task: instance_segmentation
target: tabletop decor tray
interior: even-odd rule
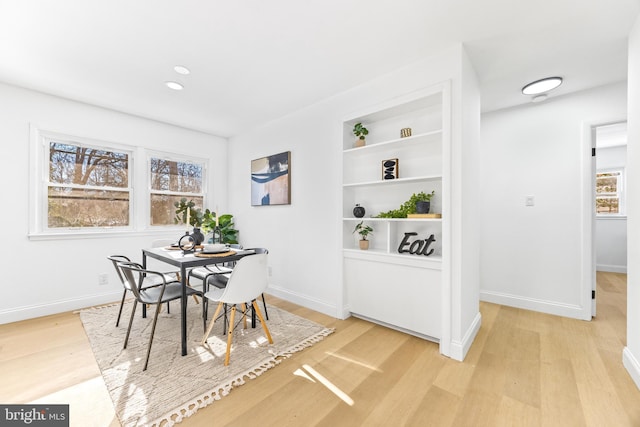
[[[171,245],[173,246],[168,246],[163,249],[167,250],[181,250],[181,248],[180,247],[176,245]],[[203,245],[197,245],[196,244],[195,249],[202,249],[203,247]]]
[[[237,252],[233,251],[227,251],[223,252],[214,253],[200,252],[196,252],[194,255],[197,257],[205,258],[222,257],[230,256],[235,254]]]

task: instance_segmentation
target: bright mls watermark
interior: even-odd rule
[[[27,404],[25,405],[0,405],[0,426],[25,426],[48,427],[69,427],[69,404],[43,405],[33,405]]]

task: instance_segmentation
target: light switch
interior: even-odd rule
[[[525,205],[526,206],[530,207],[535,205],[535,199],[533,195],[528,195],[530,196],[526,196]]]

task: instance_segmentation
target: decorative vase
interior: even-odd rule
[[[365,213],[365,208],[363,207],[358,204],[357,203],[353,210],[353,214],[356,218],[360,218],[364,217]]]
[[[205,237],[204,236],[198,227],[194,227],[192,235],[194,242],[195,246],[200,245],[203,243]]]
[[[359,148],[357,147],[362,147],[366,145],[366,140],[363,138],[359,138],[355,140],[354,147]]]
[[[367,240],[359,240],[359,246],[361,250],[367,250],[369,247],[369,241]]]
[[[430,209],[430,201],[419,201],[417,202],[416,203],[416,213],[421,214],[428,214]]]

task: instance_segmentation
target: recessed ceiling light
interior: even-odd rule
[[[561,77],[550,77],[539,80],[533,82],[526,85],[522,88],[522,93],[525,95],[535,95],[543,93],[551,90],[556,88],[562,84],[563,80]]]
[[[180,65],[176,65],[174,68],[174,70],[178,73],[182,75],[186,75],[190,74],[190,70],[189,69],[185,67]]]
[[[168,81],[164,83],[166,84],[166,86],[174,90],[181,90],[183,89],[183,85],[177,82],[173,81]]]

